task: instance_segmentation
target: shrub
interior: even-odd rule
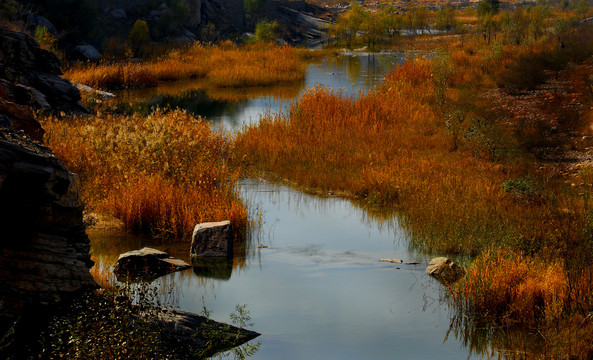
[[[520,201],[535,202],[541,201],[541,192],[540,188],[530,176],[524,176],[524,177],[513,179],[509,179],[505,180],[502,184],[502,189],[506,192],[511,194]]]
[[[143,47],[147,44],[150,38],[150,34],[149,30],[148,25],[146,21],[138,19],[134,24],[128,36],[128,40],[130,41],[132,48],[137,56],[139,56]]]
[[[255,33],[255,37],[257,41],[268,42],[274,41],[277,37],[277,35],[279,28],[277,21],[272,21],[262,20],[256,24]]]

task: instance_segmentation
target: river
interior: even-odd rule
[[[398,225],[397,217],[371,215],[348,200],[333,197],[323,198],[302,193],[283,186],[252,180],[243,180],[240,184],[241,193],[253,212],[262,214],[262,225],[250,238],[251,243],[245,257],[216,269],[186,271],[172,274],[156,280],[154,285],[171,290],[168,300],[183,310],[200,313],[205,305],[217,321],[230,322],[229,316],[237,304],[246,304],[254,323],[252,329],[262,333],[260,349],[251,359],[409,359],[437,357],[441,359],[480,358],[487,355],[474,353],[453,335],[449,336],[450,315],[442,286],[425,274],[424,270],[430,258],[409,249],[407,233]],[[345,54],[339,58],[310,65],[304,82],[291,86],[221,94],[211,89],[192,89],[192,84],[179,85],[180,91],[157,89],[142,93],[119,95],[140,98],[151,104],[181,106],[212,121],[214,125],[237,131],[244,124],[256,121],[264,111],[282,111],[306,89],[316,86],[327,86],[341,90],[344,96],[354,96],[381,82],[384,73],[410,55],[405,53]],[[149,239],[91,234],[92,254],[99,266],[110,266],[121,252],[146,246],[157,247],[189,262],[189,244],[159,243]],[[380,262],[380,258],[396,258],[416,264],[395,264]]]

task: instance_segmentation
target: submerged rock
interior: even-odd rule
[[[426,273],[431,276],[440,281],[449,283],[454,282],[460,279],[464,274],[464,270],[458,265],[450,259],[445,257],[438,257],[431,259],[426,269]]]
[[[120,255],[114,268],[114,272],[119,279],[131,281],[150,281],[162,276],[173,272],[180,271],[191,268],[192,266],[179,259],[172,258],[165,252],[155,249],[146,247],[139,250],[135,250],[124,253]]]
[[[196,225],[193,232],[190,254],[192,258],[197,257],[232,257],[233,255],[234,246],[233,242],[234,240],[231,222],[227,220],[226,221],[203,223]]]

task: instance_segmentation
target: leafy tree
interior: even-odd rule
[[[575,9],[575,11],[580,15],[584,17],[589,11],[589,5],[587,0],[581,0],[576,4]]]
[[[479,1],[477,9],[478,17],[482,18],[483,17],[489,14],[494,14],[495,12],[492,6],[488,0],[481,0]]]
[[[393,5],[389,4],[381,9],[381,17],[384,24],[386,34],[390,37],[393,37],[399,34],[399,32],[403,27],[403,21],[402,16],[398,15]]]
[[[360,28],[364,31],[367,44],[370,48],[378,42],[384,37],[387,31],[386,30],[385,20],[382,13],[378,12],[374,13],[365,13],[363,17],[363,21]]]
[[[455,14],[455,9],[450,6],[444,6],[439,9],[436,14],[437,17],[436,22],[436,29],[450,31],[456,27]]]
[[[357,34],[361,29],[365,14],[365,10],[357,2],[353,2],[350,9],[346,13],[341,19],[342,19],[346,37],[349,39],[350,46],[354,46],[353,45],[356,39]]]
[[[422,6],[414,6],[407,10],[406,14],[407,22],[408,29],[415,32],[418,30],[428,29],[428,12],[426,8]]]
[[[544,35],[547,27],[548,27],[547,20],[551,11],[549,5],[543,1],[539,1],[537,5],[529,8],[529,32],[536,42],[540,37]]]
[[[143,47],[148,43],[149,39],[149,29],[146,21],[138,19],[134,24],[129,34],[128,39],[133,50],[136,55],[139,55]]]

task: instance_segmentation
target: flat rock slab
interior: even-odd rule
[[[190,254],[192,258],[199,257],[227,257],[232,258],[234,249],[234,239],[231,222],[227,220],[226,221],[202,223],[195,226],[193,233]]]
[[[119,279],[127,281],[151,281],[161,276],[174,272],[191,268],[191,266],[182,260],[170,257],[167,253],[156,249],[146,247],[142,249],[130,251],[120,255],[114,268],[114,272]]]
[[[159,313],[155,320],[159,322],[159,328],[163,329],[163,334],[168,337],[170,342],[180,348],[186,348],[185,353],[199,352],[206,356],[211,356],[219,352],[226,351],[258,337],[260,334],[253,331],[214,321],[198,314],[181,311],[176,309],[164,308]],[[218,334],[217,338],[208,338],[208,334],[214,333]]]

